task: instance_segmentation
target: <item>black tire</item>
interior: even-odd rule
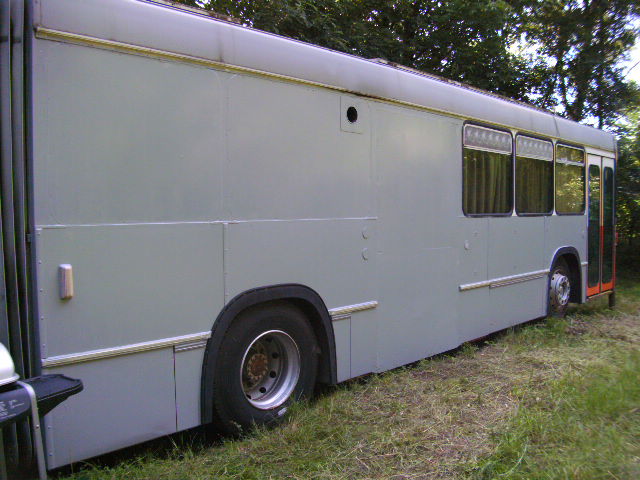
[[[565,260],[560,257],[556,262],[550,273],[548,296],[548,316],[557,317],[565,317],[567,312],[571,295],[571,276],[569,268]]]
[[[288,407],[292,402],[312,395],[316,383],[319,348],[312,328],[301,310],[287,303],[273,303],[243,311],[232,323],[226,332],[217,355],[216,368],[213,378],[213,411],[214,425],[224,433],[236,436],[247,432],[255,425],[275,424],[282,419]],[[297,380],[295,373],[295,361],[297,357],[299,362]],[[275,366],[271,364],[272,358],[282,360]],[[299,355],[295,356],[292,341]]]

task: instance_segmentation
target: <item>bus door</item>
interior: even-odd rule
[[[588,155],[588,259],[587,296],[593,296],[613,289],[615,280],[615,223],[614,200],[614,159],[595,155]]]

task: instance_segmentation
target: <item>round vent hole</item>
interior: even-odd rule
[[[346,113],[347,118],[350,123],[354,123],[357,121],[358,117],[358,113],[357,109],[353,106],[349,106]]]

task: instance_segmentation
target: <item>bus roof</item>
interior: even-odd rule
[[[449,115],[464,119],[484,122],[614,152],[616,144],[613,134],[589,126],[580,124],[528,105],[424,73],[327,49],[236,24],[191,10],[187,10],[151,0],[42,0],[35,12],[35,23],[38,36],[127,52],[231,69],[324,87]]]

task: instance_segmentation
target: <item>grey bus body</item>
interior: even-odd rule
[[[466,216],[462,208],[462,162],[464,125],[480,125],[583,148],[590,162],[613,166],[617,149],[612,135],[515,102],[425,75],[324,49],[145,0],[37,0],[27,3],[26,107],[26,241],[31,245],[23,257],[32,270],[29,318],[35,327],[21,334],[36,346],[32,373],[62,373],[83,380],[84,391],[47,416],[45,434],[49,469],[209,422],[207,359],[215,358],[217,324],[232,317],[231,312],[275,298],[302,303],[312,314],[322,352],[320,381],[331,383],[393,368],[454,348],[467,341],[547,314],[550,272],[558,256],[565,255],[577,279],[571,299],[581,303],[587,296],[587,215]],[[349,107],[357,110],[357,121],[347,118]]]

